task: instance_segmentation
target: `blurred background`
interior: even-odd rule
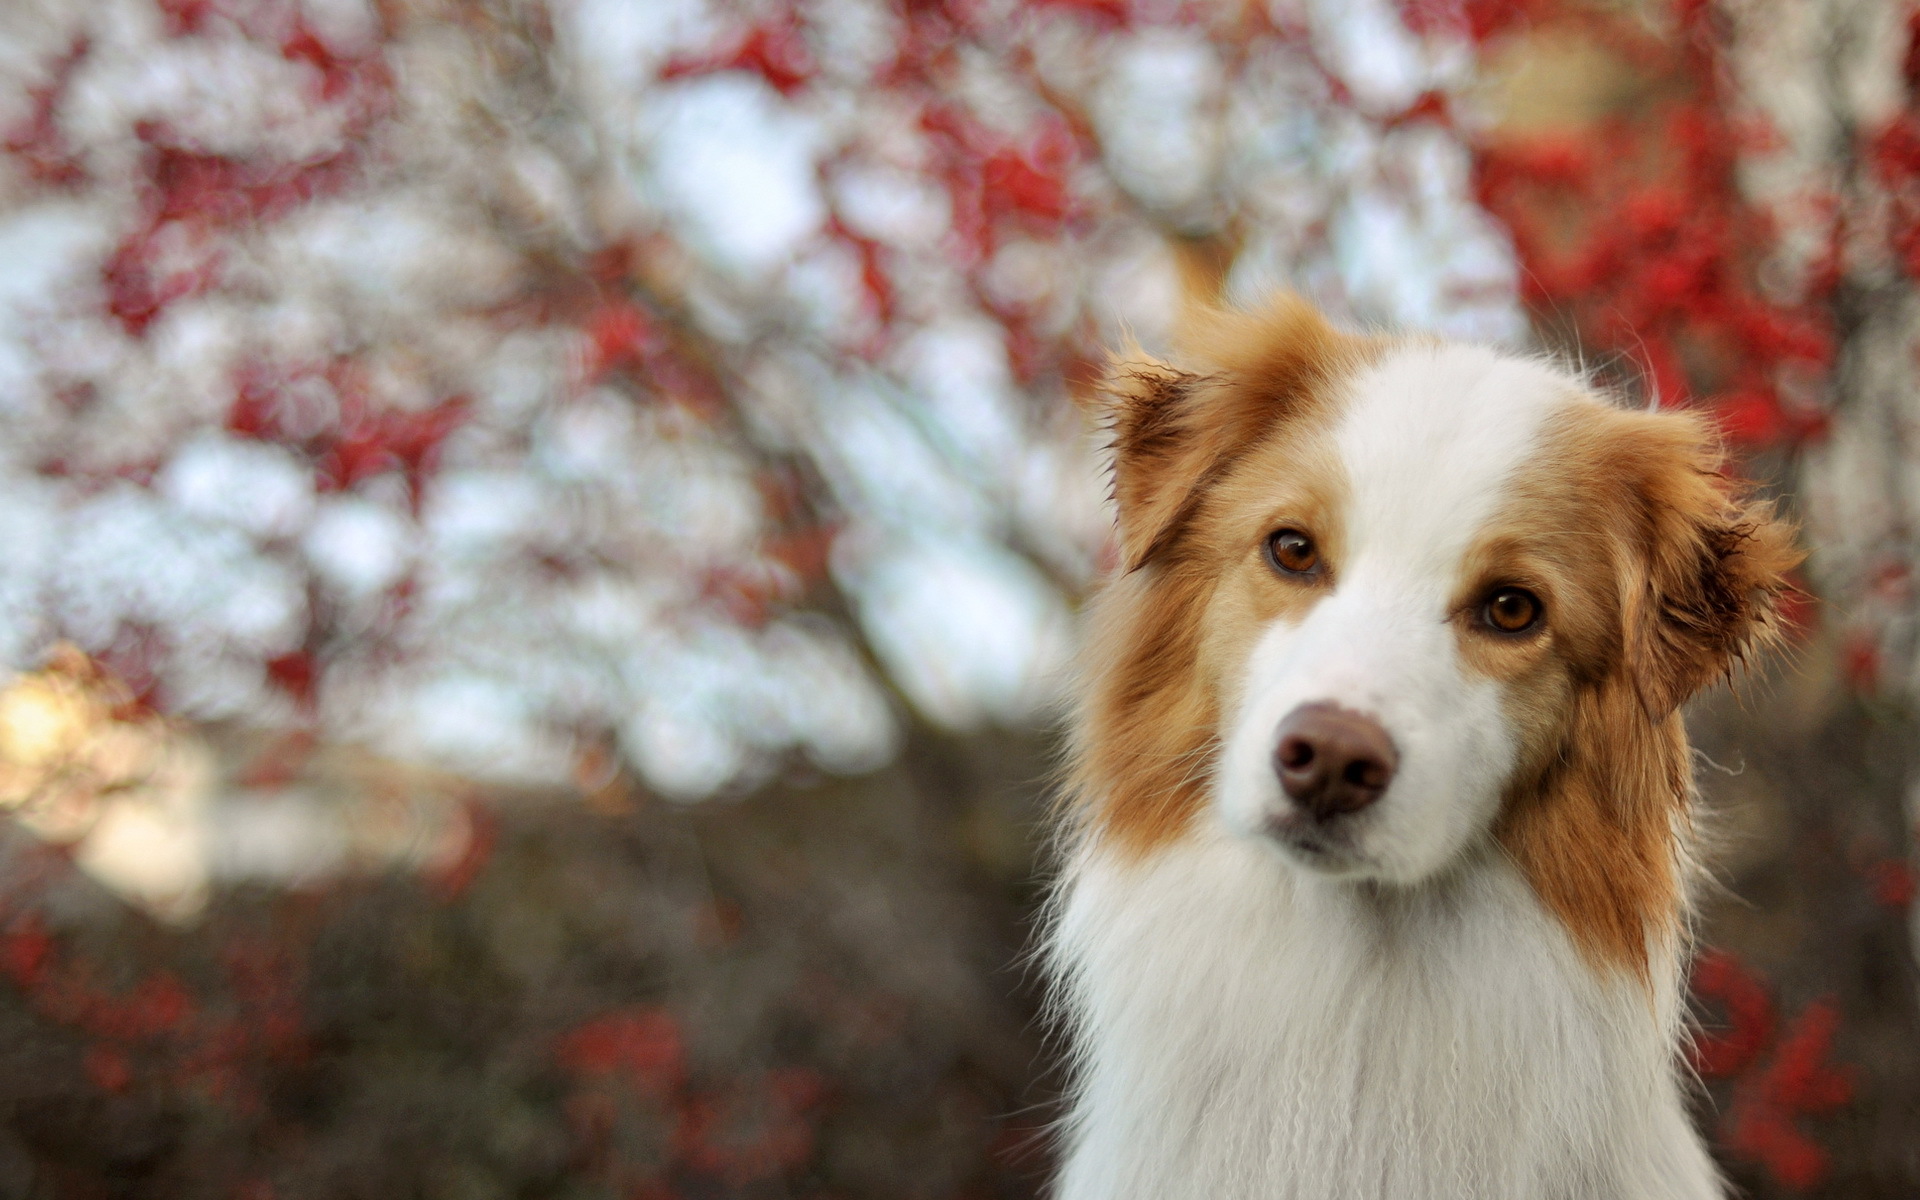
[[[1920,812],[1920,600],[1920,17],[1891,0],[195,0],[5,0],[0,7],[0,1198],[1018,1198],[1040,1193],[1059,1078],[1025,953],[1045,875],[1045,787],[1076,610],[1111,554],[1096,435],[1076,410],[1109,343],[1162,344],[1182,298],[1254,299],[1288,285],[1351,324],[1420,328],[1568,355],[1629,393],[1713,411],[1737,463],[1799,515],[1811,550],[1789,654],[1692,712],[1717,845],[1695,979],[1703,1121],[1729,1174],[1750,1197],[1920,1197],[1920,1006],[1914,824]]]

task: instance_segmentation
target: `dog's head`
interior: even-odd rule
[[[1690,786],[1677,706],[1771,636],[1794,552],[1789,529],[1721,476],[1712,432],[1691,414],[1624,411],[1545,363],[1474,347],[1344,336],[1297,300],[1260,315],[1220,314],[1201,322],[1180,365],[1133,356],[1115,362],[1107,387],[1122,565],[1099,603],[1079,745],[1080,782],[1101,833],[1137,851],[1208,820],[1274,847],[1295,870],[1408,886],[1444,873],[1471,849],[1499,840],[1552,907],[1577,911],[1589,942],[1640,943],[1650,888],[1672,888],[1672,835]]]

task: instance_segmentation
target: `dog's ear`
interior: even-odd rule
[[[1624,472],[1639,490],[1639,569],[1628,573],[1626,651],[1634,685],[1648,717],[1662,720],[1698,690],[1727,676],[1751,654],[1779,640],[1781,598],[1794,587],[1787,574],[1802,560],[1791,524],[1777,515],[1771,502],[1749,498],[1742,487],[1720,472],[1717,440],[1704,422],[1688,413],[1636,414],[1627,442]]]
[[[1197,307],[1185,313],[1178,338],[1181,366],[1130,349],[1113,357],[1098,393],[1100,413],[1111,434],[1112,490],[1119,513],[1122,558],[1129,571],[1154,560],[1178,539],[1210,483],[1272,423],[1310,403],[1321,382],[1360,354],[1364,339],[1338,333],[1309,303],[1291,295],[1280,297],[1264,311],[1247,313]]]
[[[1137,352],[1112,360],[1102,390],[1110,436],[1112,494],[1119,516],[1121,552],[1126,569],[1136,569],[1149,561],[1183,524],[1198,482],[1207,467],[1199,446],[1205,440],[1200,428],[1205,402],[1202,390],[1215,385],[1201,376]]]

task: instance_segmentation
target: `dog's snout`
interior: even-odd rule
[[[1287,797],[1318,819],[1361,810],[1380,798],[1397,768],[1397,752],[1390,737],[1375,719],[1328,703],[1311,703],[1298,707],[1280,723],[1273,765]]]

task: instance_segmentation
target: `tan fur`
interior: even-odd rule
[[[1337,543],[1338,465],[1324,439],[1336,383],[1378,351],[1375,343],[1335,331],[1309,305],[1287,296],[1261,314],[1206,312],[1189,321],[1180,348],[1192,371],[1136,355],[1114,362],[1106,390],[1124,569],[1095,600],[1069,792],[1086,806],[1081,815],[1119,847],[1136,853],[1179,836],[1202,803],[1217,745],[1224,668],[1248,644],[1261,622],[1310,597],[1276,591],[1260,558],[1266,537],[1283,517]]]
[[[1461,590],[1463,613],[1497,583],[1527,586],[1543,599],[1547,615],[1540,635],[1531,638],[1461,637],[1469,667],[1504,680],[1510,717],[1526,748],[1496,834],[1543,901],[1592,960],[1647,977],[1649,941],[1677,938],[1684,899],[1679,852],[1691,809],[1691,770],[1678,704],[1775,636],[1777,599],[1798,556],[1788,527],[1718,474],[1716,445],[1706,425],[1694,415],[1628,412],[1576,401],[1556,421],[1538,458],[1516,483],[1502,519],[1473,557]]]

